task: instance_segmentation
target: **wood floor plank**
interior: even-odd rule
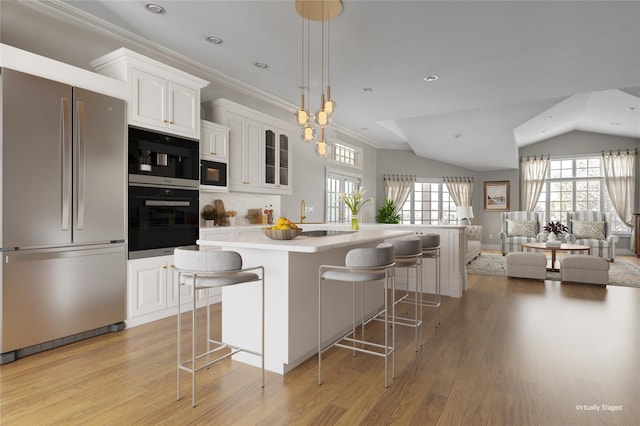
[[[348,350],[332,348],[323,356],[323,385],[317,385],[317,357],[312,358],[284,376],[267,372],[265,389],[261,388],[259,369],[228,359],[198,374],[198,407],[191,408],[190,375],[182,374],[182,400],[176,401],[176,318],[169,318],[40,353],[0,366],[0,425],[129,425],[185,424],[274,425],[386,424],[409,425],[608,425],[635,426],[640,415],[640,289],[614,286],[602,287],[469,274],[467,292],[459,299],[443,297],[440,326],[436,328],[434,309],[425,309],[423,346],[416,353],[411,329],[397,326],[397,377],[384,389],[381,358],[359,354],[354,358]],[[213,329],[220,333],[220,305],[213,306]],[[366,329],[375,338],[382,338],[382,325],[378,323]],[[204,310],[197,311],[197,322],[204,324]],[[182,326],[190,326],[190,315],[181,317]],[[640,258],[623,257],[640,266]],[[182,345],[188,353],[188,331]]]

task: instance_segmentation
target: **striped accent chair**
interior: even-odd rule
[[[521,244],[524,242],[534,242],[539,241],[540,228],[539,213],[526,211],[511,211],[501,213],[502,225],[502,230],[498,235],[501,241],[501,249],[503,256],[510,252],[519,251],[523,251]],[[525,248],[524,251],[535,251],[537,250]]]
[[[566,224],[569,230],[565,238],[567,242],[575,244],[585,245],[590,247],[589,254],[603,258],[612,261],[615,259],[615,245],[617,241],[617,237],[611,234],[610,226],[611,220],[611,213],[592,211],[578,211],[566,213]]]

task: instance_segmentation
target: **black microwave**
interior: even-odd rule
[[[220,187],[227,187],[227,163],[210,161],[208,160],[201,160],[200,171],[201,178],[200,183],[204,185]]]

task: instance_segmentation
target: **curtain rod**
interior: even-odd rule
[[[474,178],[472,177],[459,177],[443,176],[443,180],[446,182],[448,180],[458,181],[467,182],[474,182]]]
[[[526,156],[526,160],[525,159],[523,155],[521,155],[520,158],[520,162],[524,161],[532,161],[530,160],[536,161],[538,160],[538,156],[537,155],[533,155],[533,159],[532,157],[531,159],[529,155]],[[540,155],[539,158],[540,156],[539,160],[543,160],[544,159],[544,155]],[[550,156],[551,155],[547,154],[547,160],[550,160]]]
[[[628,147],[626,150],[626,155],[637,155],[637,148],[633,148],[631,153],[630,154]],[[615,150],[611,150],[610,148],[609,153],[610,156],[615,154]],[[617,155],[623,155],[624,153],[623,151],[622,154],[620,149],[617,150]],[[603,149],[602,154],[603,156],[607,154],[606,153]]]

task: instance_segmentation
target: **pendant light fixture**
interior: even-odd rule
[[[308,125],[310,121],[310,116],[307,110],[305,110],[305,96],[304,91],[305,87],[304,74],[305,69],[304,64],[305,55],[304,54],[304,43],[305,39],[304,34],[304,18],[301,14],[301,35],[302,33],[301,42],[301,83],[300,87],[301,91],[301,99],[300,108],[296,111],[295,115],[297,124],[304,127]]]
[[[340,14],[342,10],[342,2],[338,0],[296,0],[296,11],[302,17],[301,66],[301,105],[295,114],[297,123],[303,127],[301,136],[304,141],[309,142],[315,139],[315,129],[311,123],[312,119],[320,129],[320,141],[316,142],[316,154],[325,157],[331,148],[325,139],[325,127],[330,124],[331,114],[336,110],[336,105],[331,97],[330,88],[330,28],[328,24],[326,64],[327,76],[326,97],[324,92],[325,60],[325,21],[329,21]],[[309,24],[312,20],[321,22],[321,82],[320,107],[314,118],[309,115],[308,100],[310,93],[309,62],[310,52],[310,37]],[[307,80],[305,85],[305,46],[304,23],[305,19],[307,23],[307,50],[306,54],[307,62]],[[304,90],[305,86],[307,89],[307,106],[305,109],[305,99]]]

